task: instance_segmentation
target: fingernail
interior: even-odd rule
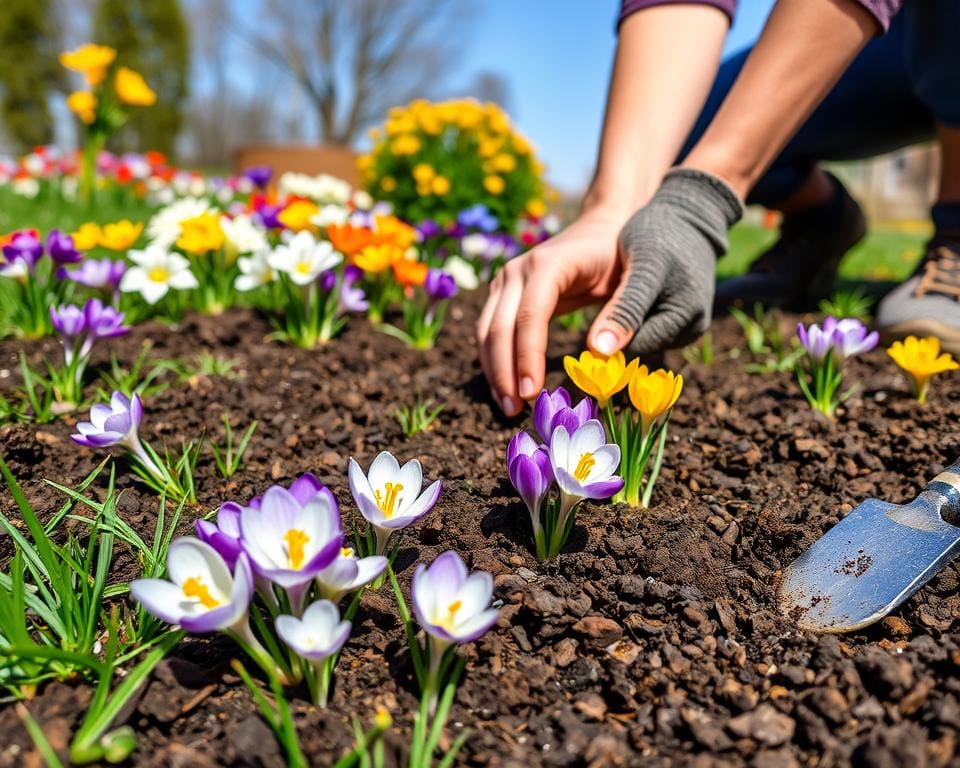
[[[535,387],[531,377],[523,377],[520,382],[519,391],[520,398],[529,399],[535,396]]]
[[[501,406],[504,413],[509,416],[513,415],[515,409],[515,405],[513,400],[509,397],[504,397],[501,401]]]
[[[613,354],[617,348],[617,339],[615,334],[607,329],[598,333],[595,342],[596,350],[602,354],[607,355]]]

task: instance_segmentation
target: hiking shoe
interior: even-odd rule
[[[929,243],[924,257],[913,276],[886,296],[879,304],[875,321],[884,344],[913,335],[917,337],[935,336],[939,338],[943,349],[955,355],[960,355],[960,232],[936,235]]]
[[[749,307],[759,302],[766,308],[806,309],[833,293],[839,261],[866,234],[866,221],[861,209],[838,180],[830,175],[836,194],[828,203],[799,215],[784,218],[780,228],[780,237],[768,250],[755,260],[745,275],[726,280],[718,286],[714,314],[724,314],[735,302]]]

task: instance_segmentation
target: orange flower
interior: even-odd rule
[[[378,215],[375,219],[375,241],[380,244],[392,245],[400,249],[405,250],[411,246],[417,239],[417,232],[415,228],[393,216]]]
[[[353,256],[375,242],[375,237],[372,231],[364,227],[356,227],[349,224],[330,224],[327,229],[327,236],[336,250],[347,256]]]
[[[394,262],[392,266],[394,277],[397,283],[404,287],[418,286],[424,284],[428,271],[428,265],[424,263],[405,259]]]

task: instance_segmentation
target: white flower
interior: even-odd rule
[[[24,197],[31,198],[35,198],[39,193],[39,183],[35,178],[29,177],[24,177],[19,179],[15,179],[12,186],[15,193]]]
[[[374,206],[374,200],[371,195],[364,190],[357,190],[353,193],[352,202],[355,208],[363,210],[368,210]]]
[[[279,615],[275,622],[277,632],[286,645],[301,657],[315,662],[320,661],[340,651],[348,638],[351,630],[351,622],[341,621],[338,609],[331,601],[320,600],[307,607],[300,619],[290,615]]]
[[[619,445],[608,444],[603,426],[598,420],[592,419],[585,422],[570,435],[565,426],[561,425],[554,430],[549,447],[550,460],[557,483],[563,496],[579,498],[605,499],[614,495],[623,487],[623,480],[615,474],[621,458]]]
[[[128,256],[135,264],[124,273],[120,283],[120,291],[125,292],[139,292],[149,304],[154,304],[166,295],[170,289],[186,290],[198,287],[198,281],[189,268],[189,261],[181,255],[169,252],[164,248],[154,244],[143,250],[130,250]]]
[[[241,214],[232,218],[225,216],[220,217],[220,225],[226,241],[236,252],[241,254],[258,252],[267,248],[268,243],[264,231],[255,224],[250,216],[246,214]]]
[[[326,174],[311,176],[305,174],[287,172],[278,179],[278,191],[281,196],[290,195],[311,199],[318,203],[330,203],[342,205],[348,202],[352,193],[352,188],[348,182]]]
[[[343,547],[334,562],[317,574],[316,581],[320,594],[326,599],[336,603],[345,595],[371,582],[383,573],[387,565],[387,559],[382,556],[357,557],[352,547]]]
[[[311,219],[311,223],[321,227],[326,227],[333,224],[338,225],[344,224],[347,220],[349,216],[349,209],[342,205],[330,204],[326,204],[321,207],[318,212]]]
[[[293,282],[299,285],[306,285],[316,280],[321,273],[338,265],[342,260],[342,254],[334,250],[332,245],[325,241],[317,242],[308,231],[302,231],[290,238],[288,242],[277,247],[268,257],[268,264],[277,271],[287,274]]]
[[[458,256],[453,255],[444,262],[443,269],[453,277],[458,287],[463,290],[471,290],[476,289],[479,285],[479,280],[475,268],[466,261]]]
[[[207,201],[193,197],[186,197],[163,208],[152,217],[147,227],[147,234],[152,244],[158,245],[164,248],[170,248],[181,235],[181,223],[186,220],[192,219],[211,211],[211,206]]]
[[[260,250],[256,251],[251,256],[242,256],[238,258],[237,264],[241,274],[236,277],[235,284],[236,290],[243,292],[249,291],[276,281],[276,271],[270,265],[268,260],[270,253],[268,248]]]

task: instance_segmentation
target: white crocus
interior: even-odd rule
[[[121,292],[130,293],[138,292],[150,304],[154,304],[165,296],[170,289],[186,290],[198,287],[198,281],[189,268],[189,261],[181,255],[169,252],[161,246],[154,244],[143,250],[130,250],[127,255],[135,263],[123,275],[119,287]]]
[[[352,547],[343,547],[336,560],[317,574],[316,583],[321,596],[335,603],[339,602],[345,595],[370,583],[382,575],[387,565],[387,559],[382,556],[357,557]]]
[[[266,249],[268,244],[265,232],[255,224],[250,216],[246,214],[241,214],[232,218],[225,216],[220,217],[220,223],[226,242],[233,251],[238,254],[245,254],[254,253]]]
[[[375,458],[366,476],[354,458],[350,459],[348,476],[350,488],[354,499],[362,514],[374,529],[377,541],[376,554],[384,555],[390,534],[395,530],[404,528],[416,522],[425,515],[435,506],[442,487],[441,481],[437,480],[421,493],[423,481],[422,469],[418,460],[412,460],[401,466],[391,453],[384,451]]]
[[[444,262],[443,269],[451,275],[459,288],[462,290],[475,290],[479,285],[479,278],[474,267],[461,257],[455,255],[450,257]]]
[[[306,285],[316,280],[321,273],[338,265],[342,260],[342,254],[334,250],[332,245],[324,240],[319,242],[305,229],[292,237],[288,242],[277,247],[268,257],[268,264],[277,271],[288,275],[295,284]]]
[[[251,291],[261,286],[269,284],[276,280],[276,271],[269,264],[270,250],[267,248],[253,252],[250,256],[242,256],[238,258],[237,263],[240,273],[235,280],[235,289],[241,292]]]
[[[306,676],[314,703],[323,708],[327,704],[331,674],[323,673],[328,664],[336,662],[336,657],[348,639],[352,628],[351,622],[341,619],[337,606],[330,601],[321,600],[308,605],[301,618],[289,615],[281,615],[276,618],[275,625],[277,633],[286,645],[309,664],[311,669]]]
[[[181,225],[183,221],[195,218],[211,211],[211,204],[205,200],[195,197],[187,197],[170,204],[162,209],[153,216],[147,226],[147,236],[151,243],[169,249],[181,235]]]

